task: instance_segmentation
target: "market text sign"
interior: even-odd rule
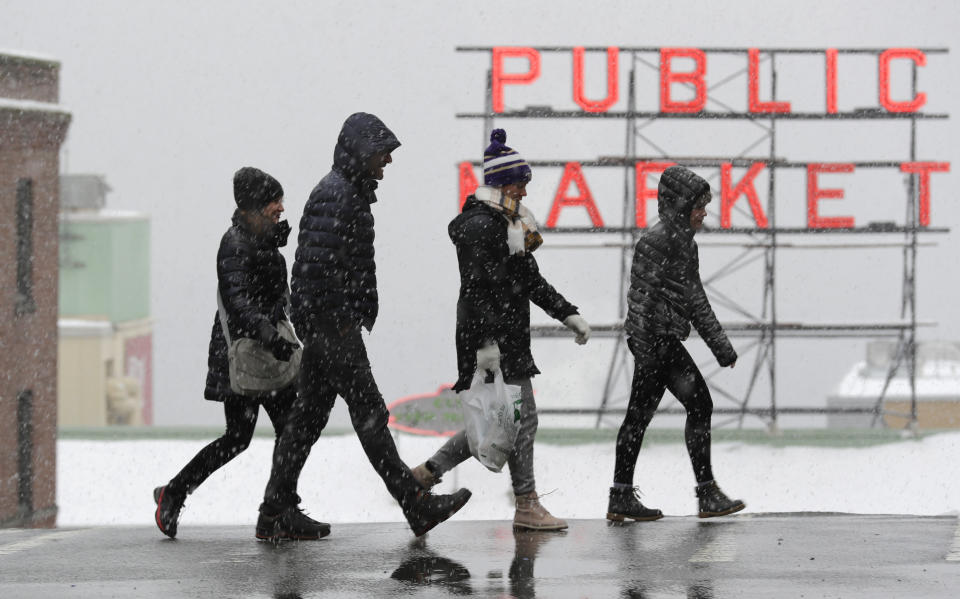
[[[708,52],[697,48],[659,48],[659,113],[652,116],[699,115],[709,119],[717,114],[703,111],[708,100],[706,79]],[[491,88],[493,116],[505,113],[505,98],[513,86],[535,86],[541,75],[541,53],[534,47],[491,47]],[[890,116],[906,117],[921,110],[928,98],[926,91],[914,91],[906,97],[892,93],[891,67],[900,60],[920,69],[927,65],[927,53],[915,48],[889,48],[877,54],[877,97],[879,106]],[[734,176],[732,161],[720,164],[720,226],[725,229],[731,228],[731,214],[738,201],[747,202],[757,228],[768,228],[769,222],[755,184],[756,178],[769,166],[766,161],[754,161],[739,178]],[[840,200],[845,196],[843,187],[823,187],[820,174],[854,173],[857,167],[852,163],[806,162],[806,226],[813,229],[851,228],[856,225],[853,216],[820,216],[820,203],[825,200]],[[555,227],[564,210],[585,210],[594,228],[606,226],[579,161],[565,163],[546,221],[546,228]],[[573,76],[572,98],[583,113],[605,114],[620,100],[619,60],[620,48],[606,48],[606,92],[604,97],[588,98],[585,92],[584,47],[571,48]],[[747,53],[747,116],[790,116],[793,108],[789,100],[774,101],[763,98],[760,68],[760,48],[748,48]],[[916,176],[919,225],[925,227],[931,224],[932,174],[949,172],[950,163],[938,161],[899,161],[900,172]],[[648,175],[657,175],[676,163],[664,161],[639,161],[635,163],[635,227],[646,228],[648,203],[657,199],[656,185],[649,185]],[[823,49],[825,90],[823,119],[838,118],[837,91],[840,86],[837,64],[838,49]],[[477,189],[478,179],[470,161],[459,164],[459,206]],[[677,99],[674,94],[678,85],[694,93],[692,98]],[[507,70],[507,59],[519,60],[526,68],[519,70]],[[685,59],[683,70],[676,63],[677,59]]]

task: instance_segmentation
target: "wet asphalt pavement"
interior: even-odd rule
[[[869,516],[821,514],[743,515],[709,520],[671,516],[657,522],[613,525],[603,520],[573,520],[565,533],[514,532],[509,522],[490,521],[450,522],[416,541],[403,523],[335,524],[331,537],[318,541],[273,545],[254,540],[253,525],[221,527],[186,526],[175,540],[166,539],[153,526],[46,530],[0,530],[0,598],[43,597],[101,598],[106,597],[392,597],[587,598],[614,597],[659,598],[794,597],[960,597],[960,528],[957,517]]]

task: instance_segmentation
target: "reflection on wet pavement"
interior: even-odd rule
[[[470,584],[470,572],[463,564],[443,556],[437,554],[428,547],[426,539],[422,537],[413,540],[409,545],[408,555],[390,575],[392,579],[420,585],[441,585],[455,595],[469,595],[473,593]]]
[[[4,599],[68,595],[73,599],[107,597],[227,597],[300,598],[415,597],[419,599],[465,596],[499,599],[626,597],[660,599],[800,596],[839,596],[865,599],[880,596],[954,597],[960,585],[960,566],[954,546],[960,533],[956,517],[864,516],[833,514],[745,515],[709,521],[670,517],[658,521],[611,525],[603,520],[573,520],[566,532],[513,531],[510,522],[450,522],[414,541],[404,523],[337,524],[332,535],[321,541],[279,544],[256,543],[249,527],[198,527],[169,542],[152,527],[78,529],[73,533],[21,530],[0,533],[0,594]]]

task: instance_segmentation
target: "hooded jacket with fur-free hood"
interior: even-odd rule
[[[698,249],[690,223],[690,216],[697,201],[709,192],[709,183],[685,167],[673,166],[663,171],[658,188],[658,204],[659,222],[642,235],[635,247],[632,265],[625,330],[639,351],[638,360],[653,359],[654,353],[651,349],[657,338],[672,337],[683,340],[689,336],[691,322],[721,365],[726,367],[736,361],[737,355],[717,319],[704,290],[699,271]]]
[[[333,168],[314,188],[305,206],[300,225],[296,255],[291,277],[293,322],[298,331],[309,333],[321,321],[341,329],[352,324],[372,329],[379,310],[374,253],[374,220],[370,207],[377,199],[375,193],[377,182],[368,171],[368,160],[376,154],[393,152],[401,143],[379,118],[369,113],[355,113],[344,121],[334,152]]]

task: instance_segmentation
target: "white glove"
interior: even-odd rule
[[[477,352],[477,371],[485,370],[496,371],[500,369],[500,353],[498,345],[495,343],[480,348]]]
[[[578,344],[582,345],[586,343],[590,337],[591,330],[587,322],[578,314],[574,314],[567,317],[562,323],[576,333],[575,342]]]
[[[525,238],[522,221],[518,218],[516,221],[508,222],[507,229],[507,243],[510,255],[519,254],[523,254],[525,250]]]

